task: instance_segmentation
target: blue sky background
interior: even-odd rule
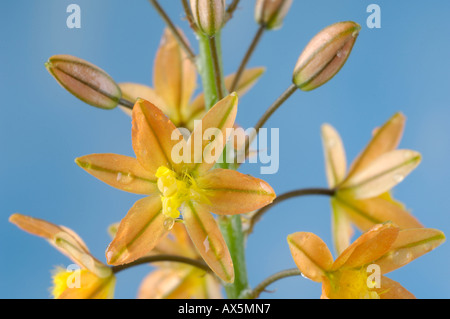
[[[24,233],[8,222],[9,215],[18,212],[68,226],[78,232],[96,256],[104,261],[104,251],[110,240],[106,230],[108,225],[121,219],[139,196],[115,190],[88,175],[73,162],[76,157],[87,154],[107,152],[132,155],[130,118],[119,110],[105,111],[87,106],[62,89],[46,71],[43,63],[54,54],[73,54],[100,66],[119,82],[130,81],[151,84],[153,59],[165,26],[147,1],[75,0],[1,1],[0,9],[4,13],[0,22],[0,91],[1,95],[0,140],[0,298],[48,298],[53,266],[71,264],[67,259],[41,239]],[[372,129],[382,124],[397,111],[402,111],[408,119],[401,147],[421,151],[424,161],[394,192],[427,227],[437,228],[450,235],[449,199],[450,126],[449,63],[450,49],[448,16],[450,1],[390,1],[336,0],[306,1],[295,0],[281,30],[266,33],[250,62],[250,66],[267,66],[267,72],[254,89],[239,101],[238,122],[245,127],[252,126],[264,111],[290,83],[292,71],[298,56],[311,37],[324,27],[337,21],[352,20],[362,24],[362,30],[347,64],[332,81],[312,92],[298,92],[269,120],[267,126],[280,128],[280,168],[277,174],[263,176],[279,194],[292,189],[326,185],[319,126],[326,122],[337,128],[343,138],[349,160],[353,159],[370,139]],[[315,232],[331,246],[329,200],[323,196],[289,200],[271,210],[257,226],[247,245],[247,259],[251,286],[279,270],[295,267],[285,238],[288,234],[299,231]],[[446,244],[389,275],[420,298],[450,298],[450,245]],[[243,0],[233,19],[223,31],[224,66],[226,73],[234,72],[257,28],[253,18],[254,0]],[[263,298],[316,298],[320,296],[320,285],[303,277],[284,279],[269,287],[277,292],[262,294]],[[134,298],[141,279],[150,269],[147,265],[118,274],[116,298]],[[195,39],[184,20],[180,1],[161,1],[175,22],[183,29],[195,47]],[[66,8],[71,2],[80,5],[82,12],[82,29],[66,28]],[[381,29],[368,29],[366,7],[373,2],[381,6]],[[260,177],[258,164],[242,166],[242,171]]]

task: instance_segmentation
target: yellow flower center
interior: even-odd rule
[[[163,214],[170,219],[178,218],[180,214],[179,207],[186,201],[192,200],[196,201],[209,202],[203,191],[197,185],[194,178],[187,173],[180,176],[175,172],[164,166],[159,166],[155,175],[158,178],[157,183],[159,189],[161,193],[162,206]]]
[[[330,274],[331,284],[331,289],[330,293],[328,297],[332,299],[381,299],[378,293],[372,289],[375,283],[368,280],[368,273],[364,267],[360,269],[343,270]]]
[[[78,288],[80,287],[76,287],[76,278],[73,271],[68,271],[65,269],[61,267],[57,267],[54,272],[52,277],[53,281],[52,294],[55,299],[59,297],[66,289],[71,288]],[[81,271],[80,277],[83,272],[88,272],[87,270],[83,269],[79,270]]]

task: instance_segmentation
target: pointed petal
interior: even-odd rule
[[[333,271],[344,267],[349,268],[355,268],[363,266],[373,262],[385,254],[389,250],[399,234],[399,228],[390,223],[380,224],[373,227],[367,232],[363,234],[357,239],[337,258],[332,267]]]
[[[197,259],[199,256],[188,234],[184,224],[177,222],[175,222],[168,236],[163,237],[152,251],[152,253],[157,254],[161,254],[178,255],[190,258]]]
[[[180,115],[182,110],[187,106],[196,86],[196,72],[195,65],[187,57],[184,51],[179,45],[172,33],[169,29],[165,29],[160,46],[156,55],[154,66],[154,73],[153,80],[156,93],[163,99],[168,109],[168,116],[173,119],[176,123],[181,120]]]
[[[374,262],[381,267],[381,270],[383,274],[390,272],[405,265],[415,259],[434,249],[440,245],[445,241],[445,236],[441,231],[434,229],[419,228],[415,229],[411,229],[401,230],[397,238],[388,252]]]
[[[402,113],[397,113],[389,119],[382,127],[377,130],[370,142],[354,162],[351,167],[347,179],[351,179],[353,175],[362,171],[374,160],[383,154],[396,149],[402,137],[406,119]]]
[[[350,245],[353,234],[353,229],[351,224],[351,220],[346,213],[345,209],[342,208],[340,204],[336,199],[332,198],[331,202],[332,210],[332,226],[333,240],[336,250],[338,256]]]
[[[134,83],[120,83],[119,86],[122,92],[122,96],[126,99],[132,101],[133,103],[139,98],[149,101],[155,105],[166,114],[169,114],[167,107],[164,102],[156,93],[151,87],[145,85]],[[120,106],[123,111],[130,116],[132,115],[132,110],[126,107]]]
[[[393,223],[402,229],[423,227],[421,223],[409,212],[404,208],[393,202],[385,199],[384,194],[382,196],[361,200],[356,200],[350,197],[338,193],[334,198],[336,202],[338,202],[341,209],[345,210],[345,211],[353,223],[363,232],[367,231],[376,224],[380,224],[389,221]]]
[[[319,237],[312,233],[304,232],[299,232],[289,235],[287,238],[288,242],[294,261],[301,272],[310,279],[317,282],[321,282],[326,275],[327,272],[331,267],[333,263],[333,257],[326,244]]]
[[[172,157],[172,150],[177,143],[184,143],[184,139],[182,135],[170,120],[165,116],[163,112],[152,103],[142,99],[138,99],[133,109],[132,122],[132,136],[133,148],[139,162],[144,168],[155,175],[157,169],[161,166],[165,166],[171,169],[179,170],[181,166],[181,160]],[[174,140],[171,139],[174,135]]]
[[[346,172],[346,157],[345,152],[342,141],[337,131],[330,125],[324,124],[322,127],[322,137],[325,159],[326,172],[327,176],[328,184],[330,188],[334,188],[338,184],[344,179]]]
[[[159,196],[155,195],[137,201],[127,214],[120,224],[116,235],[114,239],[107,248],[106,255],[108,264],[114,265],[118,265],[131,262],[145,255],[155,247],[163,236],[167,234],[164,224],[165,217],[162,213],[161,200]]]
[[[238,98],[236,94],[232,93],[218,102],[210,109],[196,126],[188,141],[188,150],[191,150],[191,163],[189,166],[189,171],[200,175],[210,169],[215,163],[217,159],[222,153],[223,147],[225,146],[229,133],[229,129],[233,127],[237,112]],[[215,134],[208,139],[205,138],[209,133]]]
[[[260,179],[243,174],[233,170],[223,169],[214,169],[196,179],[199,188],[203,190],[208,198],[209,202],[207,206],[212,213],[229,215],[245,213],[253,211],[269,204],[274,200],[276,196],[274,191],[270,185],[264,181]]]
[[[414,295],[397,282],[386,277],[382,276],[381,279],[381,287],[379,288],[374,288],[374,292],[375,290],[379,295],[381,300],[382,299],[416,299]]]
[[[417,152],[409,150],[394,150],[382,155],[375,160],[363,170],[354,175],[349,179],[348,179],[340,186],[340,190],[351,193],[356,198],[361,199],[375,197],[389,190],[404,179],[411,171],[417,167],[421,160],[421,155]]]
[[[76,233],[72,230],[63,226],[59,226],[41,219],[31,217],[19,214],[14,214],[10,216],[9,221],[28,233],[47,239],[49,243],[74,262],[83,267],[98,275],[103,275],[110,272],[109,268],[92,256],[84,243]]]
[[[249,68],[244,71],[239,82],[234,90],[239,97],[241,97],[247,93],[265,72],[265,67],[256,67],[254,68]],[[198,119],[202,117],[202,113],[205,112],[205,106],[204,95],[205,94],[201,93],[196,96],[191,104],[187,109],[186,119],[188,123],[193,122],[193,120]],[[225,86],[229,92],[235,77],[235,74],[232,74],[225,77]]]
[[[237,94],[240,97],[247,93],[265,72],[265,67],[254,67],[256,68],[251,68],[244,70],[235,89],[234,90]],[[227,89],[229,91],[234,81],[236,73],[230,75],[225,78],[225,86]]]
[[[92,154],[77,158],[75,161],[80,167],[90,174],[111,186],[125,191],[140,194],[150,194],[154,193],[158,190],[154,174],[144,169],[135,158],[114,154]]]
[[[234,280],[234,272],[233,263],[227,246],[216,221],[206,207],[192,202],[184,203],[183,209],[183,216],[187,230],[192,240],[198,251],[210,268],[224,281],[231,284]]]

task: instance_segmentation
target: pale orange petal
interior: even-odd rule
[[[287,239],[294,261],[301,272],[304,275],[310,279],[317,282],[322,282],[327,272],[331,267],[333,263],[333,257],[326,244],[315,234],[306,232],[298,232],[288,236]]]
[[[379,295],[381,300],[382,299],[416,299],[414,295],[397,282],[386,277],[382,276],[381,279],[381,287],[379,288],[374,288],[373,290],[377,292]]]
[[[193,93],[196,87],[196,68],[192,61],[188,59],[184,51],[180,46],[170,30],[165,29],[154,63],[154,74],[153,79],[155,90],[158,96],[164,100],[168,110],[168,115],[176,123],[183,119],[180,118],[182,109],[186,108]],[[179,30],[180,34],[183,31]]]
[[[150,194],[154,193],[158,190],[154,174],[144,169],[136,159],[128,156],[113,154],[92,154],[77,158],[75,161],[80,167],[90,174],[111,186],[125,191],[140,194]]]
[[[122,97],[133,102],[133,103],[139,98],[149,101],[155,105],[160,109],[166,114],[169,114],[167,107],[164,102],[156,93],[153,88],[146,85],[134,83],[120,83],[119,86],[122,92]],[[120,106],[123,111],[130,116],[132,115],[132,109]]]
[[[181,161],[177,158],[173,157],[172,151],[177,143],[184,143],[184,139],[182,135],[172,122],[166,116],[162,111],[150,102],[140,99],[138,99],[133,109],[132,122],[132,136],[133,148],[140,164],[147,170],[155,175],[157,169],[161,166],[165,166],[171,169],[179,170],[181,166]],[[173,133],[175,136],[172,140]]]
[[[351,220],[360,230],[364,232],[368,230],[376,224],[380,224],[389,221],[393,223],[402,229],[423,227],[421,223],[409,212],[404,208],[393,202],[384,198],[384,195],[373,198],[361,200],[355,200],[348,197],[342,196],[338,193],[334,198],[336,202],[338,202],[341,209],[345,210],[345,211]]]
[[[406,119],[402,113],[397,113],[389,119],[382,127],[378,129],[368,145],[353,163],[347,177],[348,179],[365,168],[375,159],[381,155],[397,148],[402,136]]]
[[[325,164],[328,183],[329,187],[333,188],[343,180],[345,176],[346,172],[346,157],[345,152],[341,138],[336,130],[330,125],[324,124],[321,131],[325,158]]]
[[[153,254],[161,254],[178,255],[186,257],[195,259],[199,257],[199,256],[188,234],[184,224],[177,222],[175,222],[169,234],[163,238],[161,240],[152,251]]]
[[[188,201],[182,208],[184,221],[189,234],[198,251],[210,268],[224,281],[230,283],[234,281],[234,272],[233,263],[227,246],[216,221],[206,207]]]
[[[357,239],[337,258],[332,267],[333,271],[344,267],[349,268],[355,268],[363,266],[373,262],[385,254],[389,250],[399,234],[399,228],[390,223],[380,224],[373,227],[367,232],[363,234]]]
[[[31,217],[19,214],[14,214],[10,216],[9,221],[28,233],[47,239],[49,243],[74,262],[83,267],[98,275],[103,275],[109,272],[109,268],[92,256],[84,243],[74,231],[64,226],[59,226],[41,219]]]
[[[244,70],[234,90],[240,98],[249,91],[257,81],[265,72],[265,67],[255,67]],[[229,92],[236,75],[236,73],[229,75],[225,78],[225,86]]]
[[[257,67],[244,70],[244,71],[235,89],[236,94],[240,97],[247,93],[253,86],[262,75],[265,71],[265,67]],[[187,113],[186,118],[188,123],[193,123],[193,120],[201,118],[202,113],[205,112],[205,104],[204,95],[205,94],[201,93],[195,97],[191,104],[187,109]],[[235,74],[232,74],[225,77],[225,86],[229,92],[235,76]]]
[[[209,202],[207,206],[212,213],[229,215],[245,213],[253,211],[269,204],[274,200],[276,196],[274,191],[270,185],[263,180],[243,174],[233,170],[223,169],[214,169],[196,179],[198,185],[205,193],[208,198]]]
[[[376,264],[380,266],[383,274],[390,272],[405,265],[415,259],[429,252],[442,244],[445,240],[445,235],[440,231],[435,229],[419,228],[411,229],[401,230],[397,238],[394,242],[392,246],[386,254],[374,262]]]
[[[198,122],[187,143],[187,147],[191,152],[191,156],[189,168],[190,172],[200,175],[210,169],[215,163],[217,159],[221,154],[226,143],[230,130],[233,126],[237,112],[238,98],[236,94],[232,93],[215,104],[205,115],[202,120]],[[214,134],[207,139],[208,133]]]
[[[358,172],[339,186],[340,191],[350,192],[355,198],[363,199],[377,196],[389,190],[403,180],[421,161],[421,157],[420,153],[410,150],[394,150],[380,156],[369,164],[365,169]]]
[[[162,213],[162,206],[160,196],[154,195],[137,201],[120,223],[117,233],[114,239],[107,248],[106,255],[108,264],[114,265],[118,265],[131,262],[145,255],[155,247],[163,236],[167,234],[167,230],[164,227],[164,221],[166,217]]]
[[[332,225],[333,241],[338,255],[342,253],[351,243],[351,238],[353,235],[353,229],[351,224],[351,220],[347,214],[346,215],[346,210],[342,208],[340,204],[336,199],[332,198],[331,202],[332,210]]]

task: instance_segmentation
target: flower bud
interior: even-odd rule
[[[346,61],[351,51],[361,28],[359,24],[351,21],[336,23],[327,27],[318,33],[307,45],[300,56],[295,67],[293,75],[293,83],[300,89],[304,91],[310,91],[322,85],[328,81],[339,71]]]
[[[257,0],[255,8],[255,19],[258,24],[263,25],[267,29],[276,29],[281,27],[284,19],[290,8],[294,0]]]
[[[93,106],[105,109],[112,109],[117,106],[122,96],[120,88],[108,74],[96,66],[88,62],[76,57],[68,55],[57,55],[51,57],[45,65],[50,74],[55,77],[59,84],[79,99]]]
[[[192,13],[195,21],[199,29],[205,34],[209,36],[213,36],[223,27],[225,20],[225,0],[192,0],[190,1]]]

